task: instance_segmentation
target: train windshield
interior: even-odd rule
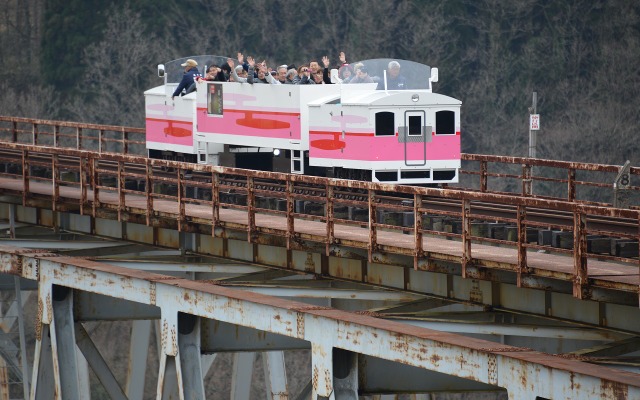
[[[386,81],[386,90],[418,90],[422,89],[431,90],[431,67],[426,65],[411,61],[396,59],[370,59],[356,62],[342,66],[339,70],[338,75],[343,84],[370,83],[378,83],[377,89],[381,90],[385,90],[385,79]]]
[[[228,57],[211,55],[202,55],[198,56],[194,56],[186,57],[170,61],[165,64],[165,75],[167,84],[178,84],[182,79],[185,67],[182,67],[181,64],[185,63],[188,59],[192,59],[196,61],[198,65],[197,66],[199,72],[204,76],[208,67],[212,65],[222,66],[230,58]],[[238,61],[233,58],[235,65],[238,65]]]

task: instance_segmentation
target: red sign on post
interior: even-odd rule
[[[530,117],[530,130],[539,130],[540,128],[540,118],[539,114],[531,114]]]

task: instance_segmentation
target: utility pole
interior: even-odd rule
[[[540,121],[539,116],[537,113],[537,92],[533,92],[532,105],[529,109],[530,116],[529,137],[529,149],[528,156],[532,158],[536,157],[537,132],[540,126]]]

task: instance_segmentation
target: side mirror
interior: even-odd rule
[[[437,82],[438,80],[438,68],[431,68],[431,74],[430,81],[433,82]]]
[[[163,64],[159,64],[157,67],[158,75],[158,77],[164,77],[165,73],[165,68]]]

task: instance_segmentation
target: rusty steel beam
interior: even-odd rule
[[[338,348],[367,356],[375,357],[506,389],[511,399],[533,399],[537,396],[556,399],[634,399],[640,397],[640,381],[637,374],[612,369],[530,350],[403,324],[323,307],[319,307],[218,286],[102,264],[87,260],[68,257],[51,257],[30,253],[24,249],[1,247],[0,255],[6,261],[0,265],[0,272],[39,281],[39,300],[45,307],[40,308],[38,318],[42,328],[58,322],[50,306],[53,286],[85,291],[159,307],[161,311],[161,364],[158,383],[158,394],[162,394],[165,366],[175,360],[175,367],[180,369],[179,313],[210,319],[304,340],[310,343],[312,351],[313,396],[331,397],[334,392],[334,368],[333,349]],[[54,379],[60,383],[60,371],[54,371]],[[178,373],[178,387],[182,388],[184,382]],[[46,335],[38,335],[38,348]],[[40,381],[34,379],[34,391]],[[37,378],[37,366],[33,373]]]

